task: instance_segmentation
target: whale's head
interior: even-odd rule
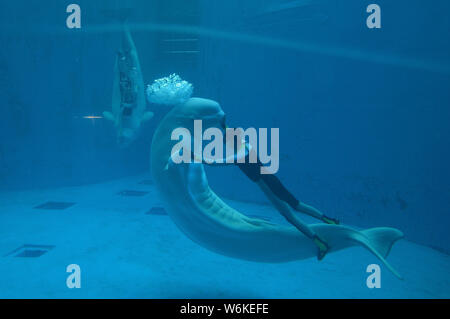
[[[138,133],[141,126],[141,122],[139,116],[135,115],[132,108],[124,108],[121,115],[120,120],[117,125],[118,125],[117,140],[119,147],[124,148],[128,146],[138,137]]]
[[[225,129],[225,114],[218,103],[212,100],[200,98],[191,98],[185,102],[175,105],[161,121],[153,136],[151,151],[151,166],[153,177],[165,175],[166,170],[164,169],[167,165],[169,159],[173,153],[173,147],[180,142],[174,132],[182,128],[185,133],[187,130],[192,143],[191,150],[195,150],[195,142],[197,138],[202,138],[204,133],[196,134],[194,129],[195,121],[202,120],[202,129],[203,131],[209,128],[217,128],[223,130]]]
[[[175,107],[172,113],[175,118],[176,126],[185,128],[192,132],[194,127],[194,120],[201,120],[203,130],[205,130],[212,127],[221,129],[225,129],[225,114],[218,102],[212,100],[200,98],[190,98],[188,101]]]

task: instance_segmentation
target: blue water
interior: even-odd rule
[[[273,0],[181,0],[75,1],[81,8],[82,27],[78,30],[66,28],[66,1],[2,1],[0,7],[0,270],[0,298],[136,297],[141,298],[448,298],[450,294],[449,255],[450,159],[450,47],[449,1]],[[107,13],[131,7],[129,21],[140,59],[145,85],[174,72],[194,85],[194,95],[220,102],[230,127],[280,128],[280,169],[277,176],[299,199],[357,229],[384,226],[399,228],[406,238],[394,246],[388,260],[405,278],[400,281],[382,267],[382,288],[368,289],[366,266],[379,261],[360,247],[329,255],[320,263],[313,259],[282,264],[252,263],[215,254],[190,241],[164,213],[165,202],[159,197],[150,172],[151,137],[169,108],[146,104],[156,116],[143,126],[138,138],[128,148],[118,148],[114,126],[104,118],[86,119],[111,109],[115,57],[120,44],[120,24]],[[207,167],[210,186],[233,207],[246,214],[279,223],[286,223],[257,187],[234,166]],[[66,265],[79,264],[83,272],[81,289],[66,288]],[[381,8],[382,29],[368,29],[366,7],[375,1]],[[49,202],[66,203],[52,209],[35,207]]]

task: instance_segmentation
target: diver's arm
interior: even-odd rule
[[[245,161],[249,153],[249,148],[246,147],[241,147],[236,154],[234,151],[233,154],[229,156],[225,156],[223,159],[222,157],[220,162],[215,161],[215,160],[206,161],[204,157],[197,156],[192,150],[191,154],[191,158],[193,162],[195,158],[196,159],[200,162],[207,165],[222,166],[232,163],[238,163],[243,159]],[[243,145],[245,146],[245,144],[241,144]]]

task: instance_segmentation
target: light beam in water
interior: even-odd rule
[[[280,38],[266,37],[257,35],[233,32],[220,30],[188,25],[166,24],[142,23],[144,24],[130,24],[129,27],[132,31],[149,32],[168,32],[216,38],[232,41],[255,44],[272,47],[322,55],[356,60],[373,63],[426,71],[445,74],[450,74],[450,64],[445,61],[434,61],[427,59],[390,54],[385,52],[374,52],[366,51],[354,48],[336,47],[299,41],[292,41]],[[112,24],[99,25],[84,27],[77,32],[99,34],[121,32],[121,26]],[[55,33],[67,34],[68,30],[60,29]],[[56,30],[46,30],[51,33]]]

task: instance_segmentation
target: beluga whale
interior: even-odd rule
[[[117,141],[120,146],[126,147],[137,138],[140,130],[143,123],[153,118],[153,112],[147,111],[146,107],[145,88],[138,54],[127,23],[125,18],[122,23],[122,41],[121,48],[117,53],[114,69],[114,77],[112,103],[112,110],[103,112],[103,117],[113,122],[117,132]]]
[[[165,116],[159,124],[153,137],[151,148],[151,172],[157,189],[169,216],[181,231],[194,242],[214,252],[227,256],[244,260],[259,262],[277,263],[316,258],[317,248],[313,241],[304,235],[293,226],[277,224],[257,218],[251,218],[226,204],[209,186],[203,163],[194,162],[176,164],[172,159],[172,149],[176,142],[171,139],[171,133],[177,128],[182,127],[192,131],[195,120],[202,120],[204,128],[213,127],[219,128],[224,121],[225,114],[216,101],[200,98],[190,98],[184,102],[176,104]],[[403,237],[402,232],[394,228],[382,227],[360,230],[345,225],[313,224],[311,226],[316,233],[326,240],[329,246],[328,254],[355,246],[362,246],[374,255],[397,277],[401,278],[400,274],[390,265],[386,259],[394,243]]]

